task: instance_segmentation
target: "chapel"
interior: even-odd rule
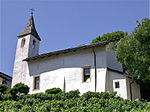
[[[55,51],[42,54],[39,54],[39,46],[41,39],[36,29],[34,22],[33,13],[31,13],[30,17],[27,24],[25,28],[18,36],[18,40],[16,49],[16,53],[13,72],[12,85],[13,86],[18,83],[22,82],[30,87],[30,94],[42,92],[45,92],[45,90],[56,87],[56,88],[60,88],[64,91],[69,92],[67,91],[75,90],[79,89],[80,93],[82,94],[89,91],[98,92],[102,92],[107,91],[109,92],[116,91],[117,95],[125,99],[133,100],[141,97],[140,92],[140,87],[137,83],[133,82],[132,77],[128,75],[123,72],[122,65],[116,61],[116,56],[114,52],[107,49],[109,42],[102,42],[95,44],[86,45]]]

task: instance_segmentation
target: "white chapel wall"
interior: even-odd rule
[[[134,81],[130,78],[127,78],[127,83],[128,95],[129,97],[127,98],[131,100],[130,89],[130,83],[132,83],[131,85],[132,93],[132,100],[139,99],[141,98],[140,87],[140,85],[135,82],[133,84],[132,81]]]
[[[21,38],[18,38],[17,46],[16,51],[15,61],[14,66],[13,74],[12,87],[16,84],[20,82],[25,83],[25,81],[27,73],[26,74],[27,70],[27,62],[23,61],[25,59],[30,56],[33,56],[38,54],[39,45],[39,41],[34,37],[31,35],[27,35]],[[34,39],[36,42],[35,48],[32,48],[32,45]],[[25,40],[24,44],[22,47],[22,42],[23,38]]]
[[[66,91],[74,90],[79,89],[79,90],[81,93],[81,94],[88,91],[95,91],[95,78],[94,61],[94,57],[92,49],[88,49],[86,50],[71,52],[66,54],[54,56],[48,57],[50,58],[45,58],[35,61],[29,62],[28,65],[28,74],[25,81],[28,86],[31,87],[30,92],[31,93],[41,92],[45,92],[45,90],[50,88],[57,87],[61,88],[63,91],[64,85],[64,76],[65,78],[65,83],[66,81],[65,87],[66,85]],[[105,58],[106,56],[105,51],[105,47],[97,47],[99,48],[95,48],[95,50],[97,57],[97,79],[99,80],[97,83],[97,91],[105,91],[105,81],[106,69],[105,71],[106,66],[106,62]],[[82,82],[82,67],[87,67],[85,66],[90,66],[91,68],[91,80],[88,84],[87,82]],[[40,75],[40,90],[36,91],[33,91],[33,76],[35,75]]]
[[[38,55],[39,51],[39,45],[40,43],[38,39],[31,35],[29,36],[31,36],[30,39],[29,46],[29,50],[28,57],[29,57],[33,56]],[[34,40],[34,44],[33,46],[33,42]]]
[[[20,38],[18,38],[17,46],[16,51],[16,53],[14,65],[13,74],[12,87],[16,84],[20,82],[25,83],[25,80],[24,80],[26,76],[26,62],[23,62],[22,60],[28,57],[28,44],[30,41],[30,35]],[[22,47],[21,48],[22,39],[25,39],[25,45]]]
[[[138,99],[142,98],[141,97],[140,90],[140,85],[138,85],[135,81],[132,86],[132,98],[133,100]]]
[[[107,81],[109,82],[107,90],[110,92],[115,91],[117,92],[117,95],[125,99],[128,99],[127,88],[126,76],[120,73],[115,72],[111,71],[108,71],[108,77]],[[119,82],[120,87],[119,88],[115,88],[115,82]]]

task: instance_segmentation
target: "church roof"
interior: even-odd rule
[[[104,45],[106,45],[110,42],[104,42],[106,41],[95,44],[87,45],[77,46],[79,47],[70,48],[62,50],[51,52],[38,55],[24,59],[23,61],[28,61],[35,60],[41,58],[49,57],[55,55],[65,54],[71,52],[75,52],[81,50],[92,48],[97,47]]]
[[[7,75],[4,73],[0,72],[0,77],[5,78],[3,79],[11,80],[13,78],[11,76]]]
[[[29,34],[33,35],[33,36],[39,40],[41,40],[37,32],[34,24],[33,13],[31,13],[30,17],[27,24],[25,28],[18,36],[18,37],[22,37]]]

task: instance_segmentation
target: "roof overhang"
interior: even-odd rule
[[[96,44],[85,45],[72,48],[70,48],[62,50],[51,52],[38,55],[24,59],[23,61],[27,61],[28,62],[32,60],[36,60],[42,58],[48,57],[56,55],[64,54],[72,52],[75,52],[81,50],[93,48],[105,45],[109,44],[109,42],[103,41],[105,42],[101,42]]]

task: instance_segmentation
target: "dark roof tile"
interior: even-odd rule
[[[36,30],[34,23],[33,14],[31,13],[30,17],[27,24],[25,28],[18,36],[19,38],[27,35],[30,34],[32,35],[39,40],[41,40]]]
[[[70,48],[62,50],[51,52],[38,55],[24,59],[23,61],[28,61],[35,60],[41,58],[49,57],[54,55],[65,54],[70,52],[74,52],[80,50],[82,50],[90,48],[97,47],[108,44],[110,42],[100,42],[100,43],[88,45],[78,46],[79,47]]]

